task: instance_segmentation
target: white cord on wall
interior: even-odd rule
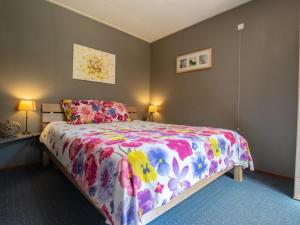
[[[237,104],[237,131],[241,130],[240,129],[240,106],[241,88],[241,47],[242,35],[242,31],[244,28],[244,23],[240,24],[239,24],[237,28],[238,32],[238,87]]]

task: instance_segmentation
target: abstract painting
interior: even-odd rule
[[[90,48],[76,44],[73,44],[73,79],[85,80],[90,81],[107,83],[111,84],[115,84],[115,55],[102,51]]]

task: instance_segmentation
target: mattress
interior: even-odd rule
[[[122,224],[141,224],[141,217],[153,209],[162,206],[197,182],[219,172],[224,171],[230,167],[239,165],[253,169],[253,163],[247,141],[235,131],[206,127],[197,127],[140,121],[93,124],[71,125],[61,121],[49,123],[40,136],[40,140],[54,155],[81,188],[105,215],[107,223],[117,225]]]

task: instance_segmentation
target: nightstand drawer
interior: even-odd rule
[[[5,169],[36,164],[41,162],[41,147],[39,141],[39,133],[28,135],[19,135],[18,137],[12,138],[0,139],[0,170]]]

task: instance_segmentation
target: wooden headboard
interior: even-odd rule
[[[64,121],[66,120],[64,111],[63,110],[60,104],[54,103],[46,103],[42,104],[42,131],[46,125],[51,122],[58,121]],[[129,114],[129,118],[133,120],[137,119],[138,118],[137,111],[135,106],[127,106],[127,109]]]

